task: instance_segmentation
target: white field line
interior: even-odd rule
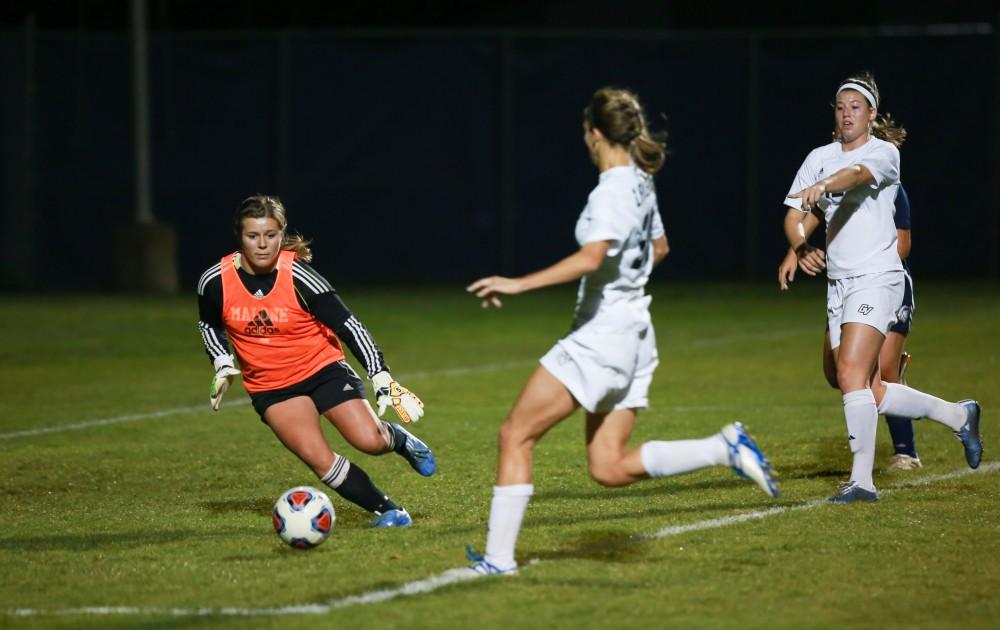
[[[377,590],[333,600],[323,603],[264,608],[153,608],[118,606],[40,609],[34,608],[8,609],[4,614],[17,617],[87,615],[129,615],[191,617],[218,616],[252,617],[261,616],[282,616],[302,614],[326,614],[332,611],[353,606],[379,603],[400,597],[417,595],[434,591],[443,587],[476,578],[480,576],[464,568],[447,570],[438,575],[406,583],[394,588]],[[637,537],[626,542],[641,542],[676,536],[691,532],[718,528],[753,520],[760,520],[786,512],[810,510],[830,503],[825,499],[816,499],[799,504],[695,522],[690,524],[666,527],[654,533]],[[934,475],[896,484],[882,491],[883,496],[909,487],[922,486],[975,474],[985,474],[1000,469],[1000,461],[980,466],[978,470],[965,469],[938,475]],[[533,560],[529,565],[537,565],[543,561]],[[546,559],[547,564],[561,561]]]
[[[107,418],[88,420],[74,423],[41,427],[10,432],[0,433],[0,441],[75,430],[79,430],[102,426],[148,420],[175,415],[209,412],[210,408],[207,401],[202,405],[169,408],[157,411],[123,415]],[[404,381],[424,379],[443,376],[458,376],[499,370],[530,365],[532,361],[519,361],[515,362],[495,363],[472,366],[400,374],[399,378]],[[227,408],[247,405],[250,401],[247,397],[236,400],[223,402],[220,407]]]

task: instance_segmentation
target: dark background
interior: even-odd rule
[[[316,266],[334,282],[413,280],[463,282],[491,272],[528,272],[574,251],[573,224],[597,178],[581,142],[581,112],[593,90],[606,84],[636,89],[655,124],[669,132],[669,161],[657,177],[660,205],[674,253],[657,273],[669,278],[770,280],[784,251],[782,199],[807,151],[830,140],[832,95],[840,79],[863,67],[876,73],[884,107],[911,132],[902,152],[902,179],[914,204],[913,263],[916,276],[992,277],[1000,275],[997,138],[1000,134],[997,7],[989,2],[918,8],[895,2],[830,3],[804,11],[801,3],[647,2],[413,3],[213,2],[154,0],[149,3],[153,210],[158,221],[176,229],[180,290],[190,290],[201,271],[235,247],[230,221],[238,202],[254,192],[277,194],[287,203],[291,228],[315,239]],[[82,290],[114,288],[113,232],[135,220],[130,7],[128,1],[78,1],[0,3],[0,193],[6,239],[0,284],[9,289]]]

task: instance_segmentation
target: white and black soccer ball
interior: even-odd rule
[[[278,499],[272,512],[273,522],[275,530],[282,540],[293,547],[304,549],[317,546],[326,540],[332,531],[335,520],[334,507],[326,494],[314,488],[306,486],[299,486],[288,490]]]

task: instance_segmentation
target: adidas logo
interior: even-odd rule
[[[342,390],[343,391],[354,391],[355,388],[351,385],[346,383]]]
[[[280,333],[279,328],[273,324],[266,310],[262,309],[254,316],[252,321],[248,323],[244,330],[244,334],[255,336],[263,336],[272,335]]]
[[[253,295],[257,298],[261,298],[264,297],[264,293],[260,290],[262,289],[258,289]]]

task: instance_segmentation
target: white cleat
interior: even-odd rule
[[[921,468],[922,464],[919,458],[910,456],[903,453],[897,453],[890,458],[890,462],[887,468],[890,471],[902,471],[915,470]]]

